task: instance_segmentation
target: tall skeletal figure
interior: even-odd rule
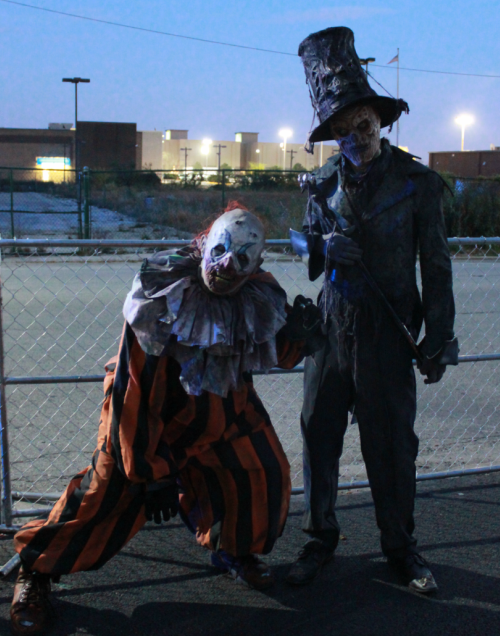
[[[354,412],[359,425],[361,447],[374,500],[383,553],[413,589],[425,593],[438,588],[426,561],[417,553],[413,515],[416,479],[415,466],[419,441],[413,430],[416,413],[416,391],[412,359],[415,355],[407,340],[417,340],[423,321],[426,329],[417,356],[420,371],[429,383],[439,382],[448,364],[457,364],[458,348],[453,329],[455,311],[452,289],[452,272],[442,208],[444,184],[439,175],[416,161],[413,156],[380,139],[380,129],[392,125],[408,107],[405,101],[377,95],[369,85],[354,47],[354,34],[346,27],[335,27],[310,35],[299,47],[312,102],[320,124],[310,132],[310,143],[336,139],[341,151],[311,175],[304,175],[303,184],[309,191],[308,206],[301,235],[294,232],[298,251],[307,252],[310,280],[325,276],[319,303],[323,313],[328,345],[306,360],[304,384],[305,392],[301,420],[304,448],[305,508],[303,530],[310,536],[288,576],[289,583],[304,584],[312,580],[333,555],[339,539],[339,526],[335,513],[339,465],[349,412]],[[417,288],[416,268],[417,255],[421,262],[422,296]]]

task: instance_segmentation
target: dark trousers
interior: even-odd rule
[[[333,316],[329,323],[327,344],[324,349],[305,361],[304,401],[301,419],[303,442],[304,483],[306,504],[303,526],[304,531],[325,541],[335,548],[338,541],[339,527],[334,510],[337,497],[339,465],[348,418],[348,408],[354,404],[360,432],[361,448],[375,505],[377,525],[380,529],[382,550],[387,557],[398,558],[415,549],[413,510],[416,484],[415,461],[418,451],[418,439],[413,430],[416,413],[416,389],[411,350],[390,320],[381,314],[381,309],[366,307],[357,310],[349,325],[341,328]]]

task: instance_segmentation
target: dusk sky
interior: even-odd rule
[[[487,78],[400,71],[400,95],[410,104],[410,116],[401,116],[400,143],[427,162],[429,151],[460,150],[460,130],[453,118],[464,112],[476,117],[465,136],[465,149],[489,149],[491,143],[500,146],[499,108],[500,98],[500,2],[491,0],[457,0],[453,2],[405,0],[351,4],[337,2],[257,0],[248,1],[186,0],[97,1],[33,0],[35,6],[149,29],[292,53],[284,55],[234,48],[127,29],[40,11],[0,0],[1,66],[0,127],[46,128],[50,122],[74,122],[74,88],[60,79],[75,76],[91,78],[91,83],[79,87],[79,120],[136,122],[139,130],[189,129],[190,139],[232,140],[236,131],[260,132],[260,141],[279,141],[278,130],[285,125],[293,130],[292,142],[304,143],[313,117],[301,61],[296,54],[300,42],[311,33],[332,26],[348,26],[354,31],[356,49],[360,57],[376,57],[376,66],[371,67],[372,74],[395,96],[396,92],[396,65],[386,65],[400,47],[400,67],[498,76]],[[372,82],[372,86],[382,95],[382,89]],[[395,144],[395,130],[389,137]]]

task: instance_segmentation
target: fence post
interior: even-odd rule
[[[90,186],[90,172],[88,167],[84,167],[83,170],[84,201],[84,239],[90,239]]]
[[[0,432],[2,485],[1,494],[1,505],[2,520],[3,524],[9,528],[12,524],[12,503],[8,436],[7,417],[5,390],[4,363],[3,324],[2,282],[0,276]]]
[[[79,239],[83,239],[83,234],[82,211],[81,200],[82,196],[81,177],[81,173],[75,169],[75,182],[77,202],[78,222],[78,228],[79,232],[78,237]]]
[[[11,227],[11,238],[15,238],[14,212],[14,190],[13,175],[13,171],[11,168],[9,173],[10,189],[10,205]]]
[[[225,209],[225,178],[226,170],[224,169],[222,169],[222,180],[221,184],[222,200],[222,209]]]

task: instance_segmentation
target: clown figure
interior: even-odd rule
[[[251,371],[266,371],[277,365],[290,369],[302,359],[307,347],[313,348],[319,321],[316,307],[302,296],[297,298],[292,309],[286,303],[286,294],[271,274],[261,270],[264,230],[260,220],[240,205],[232,203],[210,228],[184,248],[159,253],[145,260],[124,305],[125,322],[118,355],[107,364],[97,446],[90,465],[74,477],[46,520],[35,520],[25,525],[13,539],[22,562],[11,610],[13,633],[35,635],[44,629],[51,614],[49,598],[51,581],[67,574],[101,568],[150,520],[160,523],[178,512],[201,546],[208,548],[214,568],[259,591],[272,585],[274,579],[268,567],[257,555],[268,554],[284,528],[291,490],[289,464],[268,415],[253,386]]]

